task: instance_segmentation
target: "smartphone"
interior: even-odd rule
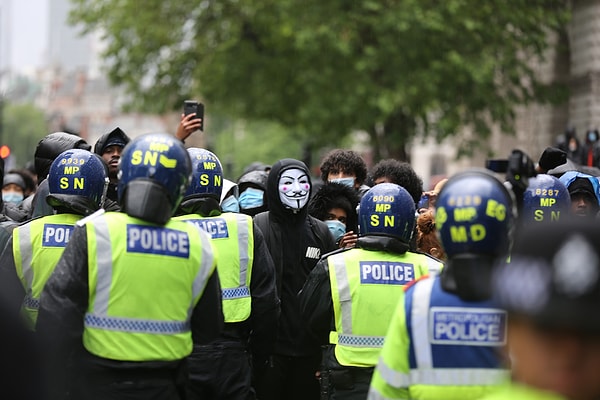
[[[184,115],[194,114],[195,113],[196,115],[194,119],[202,119],[201,123],[200,128],[203,132],[204,118],[204,104],[193,100],[185,100],[183,110]]]
[[[506,173],[508,169],[508,159],[490,159],[486,160],[486,169],[490,170],[497,173]]]
[[[425,194],[423,195],[422,195],[418,203],[417,207],[417,211],[420,209],[425,208],[429,208],[430,202],[430,200],[429,195]]]

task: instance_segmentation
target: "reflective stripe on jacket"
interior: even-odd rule
[[[250,289],[254,252],[253,222],[251,217],[245,214],[229,213],[224,213],[219,216],[213,217],[200,217],[196,214],[180,216],[175,219],[192,223],[207,232],[211,237],[219,256],[219,263],[217,267],[219,275],[219,279],[222,290],[224,319],[226,323],[233,323],[247,320],[251,312],[251,296]]]
[[[158,226],[117,212],[100,215],[86,223],[88,246],[89,288],[89,303],[84,323],[83,344],[89,352],[100,357],[125,361],[178,360],[190,354],[192,347],[190,320],[194,308],[200,298],[215,267],[215,255],[208,235],[191,224],[171,220],[164,226]]]
[[[495,391],[508,376],[508,372],[503,366],[499,355],[506,338],[506,312],[497,308],[490,302],[464,302],[454,295],[442,290],[439,277],[420,280],[406,291],[406,295],[394,314],[378,364],[374,373],[368,399],[477,399],[489,392]]]
[[[54,270],[68,242],[76,222],[83,217],[73,214],[56,214],[33,220],[23,225],[16,227],[13,231],[13,255],[17,274],[22,283],[26,293],[22,307],[28,320],[34,328],[36,322],[39,308],[39,299],[46,282]]]
[[[328,262],[336,330],[330,334],[330,342],[336,344],[335,355],[340,364],[346,366],[372,367],[376,364],[392,314],[404,292],[404,286],[415,279],[427,273],[427,263],[422,255],[412,253],[396,254],[366,250],[357,248],[329,256]]]

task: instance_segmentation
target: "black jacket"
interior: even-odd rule
[[[335,243],[325,223],[307,215],[307,205],[296,212],[285,207],[281,202],[279,195],[278,184],[281,173],[286,170],[293,168],[303,169],[310,178],[309,172],[305,164],[300,161],[292,159],[283,159],[274,164],[269,174],[267,185],[267,192],[269,211],[256,215],[255,220],[265,236],[269,250],[273,259],[275,266],[279,296],[281,300],[281,314],[275,346],[275,353],[290,356],[306,356],[318,354],[320,350],[318,345],[309,339],[305,327],[300,318],[300,311],[297,296],[307,277],[318,261],[321,255],[329,252],[335,249]]]

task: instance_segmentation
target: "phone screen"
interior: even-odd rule
[[[417,206],[417,210],[421,209],[422,208],[429,208],[430,198],[429,200],[429,195],[423,194],[425,195],[422,195],[419,201]]]

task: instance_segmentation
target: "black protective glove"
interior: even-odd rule
[[[557,148],[547,147],[542,154],[539,160],[539,167],[545,171],[548,171],[561,165],[565,164],[567,160],[567,156],[566,152]]]

